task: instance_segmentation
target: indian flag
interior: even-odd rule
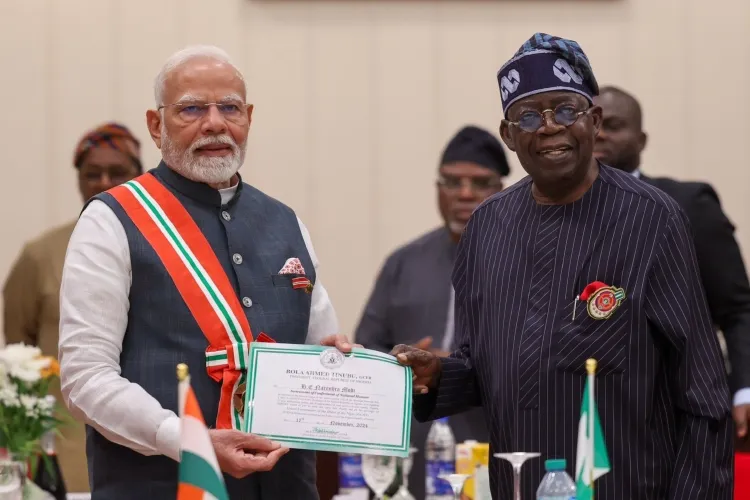
[[[179,410],[181,421],[181,459],[179,467],[179,483],[177,495],[177,500],[229,500],[224,481],[203,416],[194,393],[190,385],[190,379],[185,365],[180,365],[178,369],[179,385]]]
[[[610,464],[596,405],[594,396],[596,361],[590,358],[587,363],[588,378],[584,389],[579,426],[576,466],[576,485],[577,491],[576,500],[594,500],[594,481],[610,471]]]

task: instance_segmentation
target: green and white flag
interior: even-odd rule
[[[579,425],[576,466],[576,483],[577,493],[576,500],[594,500],[594,481],[610,471],[610,464],[597,409],[594,396],[595,372],[596,364],[595,360],[589,360],[587,364],[588,376],[583,395]]]

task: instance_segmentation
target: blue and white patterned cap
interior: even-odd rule
[[[542,33],[536,33],[520,47],[511,60],[504,64],[497,74],[503,106],[503,111],[506,116],[508,108],[519,99],[539,93],[557,90],[576,92],[584,96],[591,102],[599,92],[598,84],[594,76],[589,60],[577,42]]]

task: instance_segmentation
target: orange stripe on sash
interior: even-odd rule
[[[239,418],[232,405],[235,387],[240,378],[243,366],[237,366],[235,353],[240,349],[246,358],[249,344],[253,338],[249,323],[231,283],[213,250],[198,226],[178,199],[151,174],[147,173],[134,179],[157,203],[212,281],[235,316],[247,343],[232,338],[209,300],[171,243],[132,191],[123,184],[108,191],[119,203],[144,237],[156,252],[196,322],[209,343],[207,352],[227,350],[227,364],[221,367],[207,369],[209,376],[222,384],[216,428],[238,428]]]
[[[239,321],[248,342],[252,340],[252,335],[249,323],[238,297],[224,270],[209,243],[195,222],[177,198],[152,175],[139,180],[140,184],[145,187],[160,205],[187,244],[210,276]]]

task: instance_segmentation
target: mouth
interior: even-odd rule
[[[200,155],[207,156],[224,156],[232,154],[232,149],[229,145],[223,144],[210,144],[196,148],[195,153]]]
[[[608,157],[612,154],[607,150],[600,147],[595,146],[593,154],[596,159],[603,159]]]
[[[563,144],[561,145],[551,146],[547,146],[540,149],[537,154],[542,157],[548,160],[555,161],[559,161],[567,158],[573,154],[573,148],[569,145]]]
[[[462,222],[468,222],[475,209],[475,207],[470,208],[466,207],[467,208],[457,208],[451,211],[454,219],[454,220]]]

